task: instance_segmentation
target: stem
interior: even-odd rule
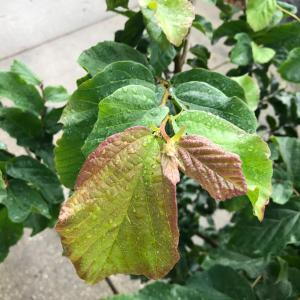
[[[105,280],[108,285],[113,293],[114,295],[118,295],[119,293],[118,289],[117,289],[112,281],[109,277],[106,277]]]
[[[206,242],[212,246],[213,248],[217,248],[219,247],[218,243],[214,240],[213,240],[210,238],[206,236],[201,233],[198,233],[196,234]]]
[[[300,195],[300,193],[294,188],[293,190],[297,197],[299,197]]]
[[[160,130],[162,137],[166,140],[164,141],[169,142],[171,139],[166,132],[165,128],[168,121],[170,117],[169,116],[168,114],[165,119],[163,121],[160,126]]]
[[[167,87],[165,87],[165,91],[163,96],[162,101],[160,105],[161,106],[165,106],[168,100],[170,95],[169,91]]]
[[[251,286],[253,290],[254,287],[255,289],[255,287],[259,282],[262,278],[264,276],[260,275],[259,275],[252,284]]]
[[[276,4],[276,7],[284,13],[290,16],[299,22],[300,22],[300,18],[294,14],[280,6],[281,5]]]

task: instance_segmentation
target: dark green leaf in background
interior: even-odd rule
[[[288,56],[287,60],[282,63],[279,68],[279,72],[284,79],[292,82],[299,83],[300,83],[300,47],[292,50],[288,55]]]
[[[247,34],[245,33],[238,33],[235,37],[235,38],[237,42],[233,49],[231,50],[230,55],[231,62],[240,66],[245,66],[249,65],[252,61],[252,57],[251,40]]]
[[[120,7],[127,8],[128,6],[129,0],[106,0],[107,8],[108,10],[112,10],[118,7]]]

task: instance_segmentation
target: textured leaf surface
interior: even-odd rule
[[[293,181],[295,186],[300,189],[300,163],[299,159],[300,155],[300,140],[296,138],[284,137],[276,137],[276,141],[278,142],[279,146],[279,150],[282,157],[286,166],[289,178]]]
[[[39,190],[45,199],[50,203],[59,203],[63,201],[63,195],[61,187],[57,177],[50,169],[36,160],[30,157],[26,156],[20,156],[11,160],[7,163],[6,168],[7,174],[17,179],[28,181],[30,183]]]
[[[265,219],[262,223],[258,222],[255,218],[242,216],[230,232],[231,238],[228,243],[229,243],[230,247],[241,253],[244,253],[252,257],[275,255],[279,255],[288,243],[294,241],[299,241],[300,223],[300,210],[299,201],[292,201],[283,206],[272,204],[266,211]],[[247,231],[247,235],[243,234]]]
[[[28,84],[15,73],[11,72],[0,72],[0,96],[5,97],[9,99],[14,102],[15,106],[24,110],[26,110],[38,115],[41,111],[43,107],[43,101],[40,96],[38,92],[33,85]]]
[[[253,29],[254,31],[258,31],[263,29],[267,27],[271,21],[276,11],[276,0],[248,0],[247,3],[247,8],[246,12],[247,16],[247,21]]]
[[[186,132],[191,135],[199,135],[207,138],[227,151],[235,153],[239,155],[242,162],[243,173],[246,179],[248,190],[247,194],[253,205],[255,215],[261,220],[263,218],[265,205],[268,203],[271,192],[272,164],[271,159],[269,161],[270,151],[266,143],[263,142],[260,137],[254,134],[249,134],[235,126],[231,123],[212,114],[207,112],[197,111],[183,112],[176,120],[177,125],[180,127],[186,127]]]
[[[208,111],[229,121],[248,132],[255,132],[257,127],[257,122],[254,113],[250,110],[245,102],[236,97],[229,98],[226,95],[216,88],[204,82],[199,82],[193,81],[178,85],[175,89],[175,96],[190,109]]]
[[[224,151],[221,147],[214,144],[205,138],[197,136],[184,136],[177,145],[178,157],[183,167],[183,172],[188,176],[198,181],[205,190],[207,190],[212,197],[217,200],[224,200],[247,193],[247,188],[241,167],[242,163],[238,155]]]
[[[89,154],[105,139],[109,136],[122,131],[130,127],[139,125],[142,126],[159,126],[169,111],[167,107],[159,107],[160,103],[159,99],[156,99],[156,95],[154,91],[146,87],[134,85],[130,85],[119,89],[114,93],[101,101],[99,105],[99,110],[98,119],[94,126],[93,130],[87,138],[83,147],[82,150],[85,156]]]
[[[84,52],[80,55],[78,60],[79,64],[93,76],[97,73],[104,70],[105,67],[114,62],[121,61],[132,61],[140,63],[146,65],[148,65],[146,57],[138,51],[129,46],[125,44],[109,41],[99,43]]]
[[[36,85],[37,85],[41,84],[41,80],[24,64],[22,62],[15,60],[11,66],[11,71],[18,74],[23,80],[29,84]]]
[[[144,127],[134,127],[110,137],[100,145],[89,157],[83,167],[78,178],[75,192],[72,196],[63,206],[56,229],[60,233],[66,253],[74,264],[80,277],[91,283],[94,283],[112,274],[121,273],[142,274],[152,278],[160,278],[170,271],[178,259],[177,247],[178,243],[177,214],[175,188],[162,174],[160,154],[162,141]]]
[[[7,190],[7,196],[1,201],[7,208],[9,217],[13,222],[18,223],[22,222],[29,216],[31,212],[37,212],[46,217],[51,218],[47,204],[43,198],[36,190],[29,186],[23,181],[19,180],[10,180]]]
[[[199,68],[176,74],[171,80],[172,85],[176,87],[177,86],[182,83],[194,81],[204,82],[218,89],[222,92],[229,97],[233,97],[235,96],[241,99],[245,99],[245,95],[243,89],[239,85],[239,84],[227,77],[218,73]]]
[[[14,245],[21,237],[23,233],[23,225],[14,223],[8,218],[7,209],[1,206],[0,211],[0,262],[2,262],[6,257],[8,253],[9,247]]]
[[[145,9],[150,9],[154,11],[157,22],[164,32],[170,42],[177,46],[181,45],[184,38],[187,34],[190,28],[195,17],[194,6],[187,0],[139,0],[141,6]]]
[[[62,183],[68,187],[72,188],[74,184],[75,180],[85,158],[81,150],[85,140],[92,130],[94,125],[97,120],[98,109],[98,105],[100,101],[113,93],[120,88],[132,84],[141,85],[155,90],[153,75],[147,68],[140,64],[133,62],[116,62],[106,67],[103,72],[99,73],[93,78],[83,83],[74,93],[69,100],[67,106],[63,112],[62,121],[64,125],[64,133],[62,137],[58,142],[55,152],[56,167],[61,179]]]
[[[260,90],[258,84],[255,79],[250,76],[246,74],[245,75],[237,77],[232,77],[232,79],[238,83],[244,90],[247,104],[251,110],[255,111],[257,108],[260,96]]]
[[[276,53],[273,49],[265,47],[259,46],[254,42],[251,42],[251,45],[253,56],[254,61],[259,64],[263,64],[267,63],[274,57]]]
[[[294,48],[289,54],[287,60],[282,63],[279,69],[279,72],[283,78],[289,81],[297,83],[300,83],[300,48]]]

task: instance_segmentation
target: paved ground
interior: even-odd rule
[[[105,12],[105,0],[14,0],[12,1],[0,1],[0,69],[7,69],[15,58],[21,60],[30,66],[44,81],[46,85],[63,84],[71,93],[75,88],[75,80],[85,74],[77,64],[76,60],[81,52],[100,41],[113,39],[114,31],[121,28],[125,18]],[[24,238],[15,246],[11,248],[10,254],[4,263],[0,264],[0,300],[29,300],[33,299],[42,300],[97,300],[112,293],[105,282],[92,286],[88,286],[77,277],[72,266],[67,259],[61,256],[61,248],[59,240],[55,232],[51,230],[47,230],[32,239],[27,231]],[[139,282],[132,282],[125,276],[114,276],[113,281],[122,292],[136,290],[139,286]],[[198,1],[198,12],[213,20],[217,20],[217,12],[204,2]],[[211,60],[211,66],[215,66],[226,59],[226,49],[218,47],[216,53]],[[0,140],[5,141],[11,151],[20,154],[22,153],[15,143],[4,133],[0,131]],[[208,44],[207,40],[201,33],[193,32],[191,44],[200,43]],[[219,224],[224,223],[224,216],[220,215],[216,218]]]

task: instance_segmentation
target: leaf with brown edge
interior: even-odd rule
[[[95,283],[110,275],[120,273],[142,275],[155,279],[160,278],[167,274],[178,260],[179,256],[177,249],[178,245],[177,209],[176,204],[176,187],[162,174],[161,161],[161,149],[164,142],[145,127],[134,127],[110,137],[100,144],[96,150],[90,155],[81,170],[77,181],[75,193],[63,205],[56,228],[60,235],[65,252],[73,263],[79,276],[89,283]]]
[[[224,150],[219,146],[215,144],[203,137],[190,135],[192,136],[183,136],[177,144],[177,157],[186,175],[198,181],[205,190],[207,190],[212,197],[217,200],[225,200],[237,196],[243,195],[247,193],[247,185],[242,170],[242,163],[238,155]]]

